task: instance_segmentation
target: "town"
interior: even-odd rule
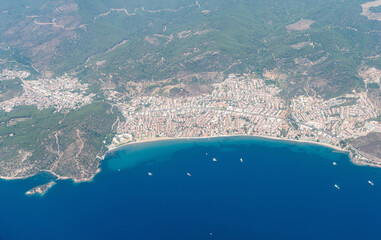
[[[3,71],[3,79],[9,79],[19,77],[22,81],[23,90],[22,94],[6,101],[0,102],[0,110],[10,112],[14,107],[24,105],[34,105],[39,109],[50,108],[54,108],[58,111],[65,109],[75,109],[90,103],[95,95],[93,94],[85,94],[88,88],[87,84],[80,83],[77,78],[73,78],[66,75],[58,78],[51,79],[47,78],[35,80],[24,80],[24,77],[29,76],[29,73],[25,72]]]
[[[281,90],[277,87],[252,74],[245,74],[241,76],[235,75],[229,75],[226,80],[220,83],[214,84],[214,89],[212,93],[199,96],[193,96],[173,98],[161,96],[140,96],[127,103],[117,103],[127,121],[118,123],[118,134],[114,139],[110,148],[123,144],[145,140],[153,140],[161,138],[185,138],[242,135],[270,137],[291,140],[322,143],[334,147],[343,148],[342,143],[348,139],[364,135],[372,131],[381,131],[381,125],[373,119],[379,116],[380,112],[368,98],[366,92],[350,94],[328,100],[310,96],[299,96],[292,99],[290,104],[286,104],[285,100],[278,96]]]
[[[281,89],[272,81],[268,81],[253,74],[235,75],[231,74],[224,81],[213,84],[213,92],[194,96],[172,97],[156,95],[152,96],[141,94],[134,97],[129,101],[121,101],[122,93],[105,92],[107,99],[122,112],[126,121],[116,121],[117,133],[108,149],[113,149],[124,144],[168,138],[204,138],[220,136],[234,136],[238,135],[267,137],[281,139],[325,144],[340,149],[350,146],[348,140],[363,136],[371,132],[381,132],[381,125],[379,121],[375,121],[380,115],[381,111],[369,98],[366,92],[355,92],[327,100],[318,97],[305,95],[297,96],[287,101],[280,97]],[[57,112],[66,109],[76,109],[92,102],[94,94],[87,94],[88,85],[79,82],[78,78],[73,78],[67,75],[52,79],[25,80],[30,74],[26,72],[6,71],[2,72],[2,79],[21,78],[23,90],[20,95],[0,103],[0,109],[9,112],[16,106],[25,105],[35,105],[38,109],[55,108]],[[361,154],[352,147],[353,151]]]

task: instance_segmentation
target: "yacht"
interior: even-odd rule
[[[186,174],[189,176],[191,176],[191,174],[189,173]]]
[[[149,174],[147,175],[152,176],[152,173],[150,172],[147,173]]]
[[[243,160],[244,159],[240,158],[240,161],[243,162]]]
[[[368,183],[373,186],[374,186],[374,183],[373,182],[369,180]]]
[[[217,162],[217,159],[215,158],[212,159],[214,160],[212,161]]]
[[[333,162],[333,165],[336,166],[338,164],[335,162]]]
[[[333,185],[336,187],[334,188],[340,189],[340,188],[337,184]]]

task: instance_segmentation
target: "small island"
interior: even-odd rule
[[[49,183],[38,186],[26,192],[26,195],[38,195],[43,196],[49,189],[53,187],[56,183],[55,181],[50,181]]]

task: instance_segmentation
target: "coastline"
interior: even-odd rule
[[[56,186],[56,182],[52,180],[48,183],[41,185],[40,185],[29,190],[24,194],[28,196],[33,196],[37,195],[41,197],[43,197],[55,184]]]
[[[349,152],[348,150],[340,148],[340,147],[332,145],[325,143],[310,141],[292,139],[288,139],[276,137],[269,136],[251,135],[237,134],[239,135],[221,135],[217,136],[199,137],[166,137],[150,138],[134,141],[127,142],[113,147],[106,151],[106,154],[121,150],[122,149],[127,146],[131,145],[149,143],[159,142],[163,141],[180,140],[195,140],[223,138],[246,137],[256,139],[272,140],[279,141],[299,143],[312,144],[327,147],[339,152],[345,153]]]
[[[112,147],[106,146],[108,149],[105,154],[105,156],[110,153],[120,150],[128,146],[138,144],[152,143],[165,141],[188,140],[199,140],[224,138],[228,138],[243,137],[261,140],[271,140],[288,143],[301,144],[309,144],[328,148],[337,153],[342,153],[347,155],[351,163],[357,166],[369,167],[376,168],[381,168],[381,163],[375,160],[368,156],[362,154],[358,155],[352,152],[350,147],[341,148],[341,147],[333,145],[326,143],[304,140],[290,139],[283,138],[270,136],[252,135],[240,134],[234,135],[220,135],[216,136],[196,137],[169,137],[147,138],[135,141],[126,142]]]
[[[108,149],[105,154],[105,156],[110,153],[118,151],[128,146],[133,145],[139,144],[160,142],[164,141],[181,140],[198,140],[213,139],[224,138],[245,137],[254,139],[271,140],[275,140],[275,141],[304,144],[310,144],[329,148],[335,151],[342,153],[348,153],[349,158],[352,163],[358,166],[362,166],[381,167],[381,166],[375,164],[356,161],[350,154],[349,150],[345,149],[325,143],[293,139],[288,139],[276,137],[269,136],[251,135],[238,134],[236,135],[220,135],[216,136],[196,137],[166,137],[150,138],[134,141],[127,142],[125,143],[110,147],[111,146],[106,146]],[[67,177],[63,177],[56,174],[48,170],[42,171],[39,173],[45,172],[49,173],[56,178],[55,181],[64,180],[72,180],[76,184],[84,182],[89,182],[93,181],[95,176],[102,172],[100,167],[91,179],[79,180]],[[0,180],[8,181],[15,180],[22,180],[30,178],[37,175],[36,174],[22,177],[8,177],[0,176]],[[101,162],[105,159],[103,159],[99,162]]]
[[[67,177],[63,177],[49,170],[44,170],[37,173],[26,176],[18,177],[10,177],[0,176],[0,180],[7,181],[21,180],[25,180],[36,176],[40,174],[47,173],[51,175],[54,179],[54,181],[66,180],[70,180],[75,184],[77,184],[85,182],[89,182],[93,181],[95,176],[101,172],[101,168],[98,168],[93,177],[91,178],[86,179],[82,180],[78,180],[74,178]]]

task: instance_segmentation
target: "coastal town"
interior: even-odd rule
[[[0,193],[0,240],[51,239],[63,240],[112,239],[218,240],[285,239],[347,240],[380,238],[381,204],[381,0],[235,0],[229,1],[207,0],[0,0]]]
[[[222,136],[235,136],[239,135],[267,137],[288,140],[318,143],[342,150],[351,150],[352,158],[356,160],[369,162],[359,151],[349,144],[349,140],[363,136],[371,132],[381,132],[381,123],[375,120],[380,116],[381,111],[371,100],[366,92],[355,92],[326,100],[320,97],[304,95],[297,96],[287,101],[280,96],[281,90],[275,83],[252,73],[242,75],[230,74],[224,81],[213,84],[213,91],[201,95],[174,97],[140,94],[128,101],[121,101],[122,94],[111,94],[105,93],[107,100],[120,110],[126,120],[118,119],[114,125],[117,130],[117,134],[108,148],[112,150],[124,144],[172,138],[206,138]],[[79,108],[92,102],[94,94],[87,94],[88,85],[81,82],[76,78],[66,75],[52,79],[46,78],[35,80],[25,80],[30,76],[29,72],[4,70],[1,75],[2,80],[19,78],[22,82],[22,93],[16,97],[0,102],[0,109],[9,112],[16,106],[27,105],[34,105],[39,109],[54,108],[58,111]],[[371,69],[360,73],[367,83],[375,79],[374,75],[378,73]]]
[[[31,105],[35,106],[39,109],[50,108],[54,108],[58,111],[65,109],[75,109],[91,103],[94,96],[94,94],[87,94],[88,85],[80,83],[77,78],[73,78],[66,75],[54,79],[46,78],[35,80],[24,80],[31,75],[24,71],[14,71],[4,70],[0,79],[12,79],[19,78],[22,82],[23,91],[21,95],[15,97],[2,102],[0,102],[0,109],[9,112],[16,106],[27,105]]]
[[[205,138],[235,136],[251,136],[312,143],[324,145],[340,151],[348,151],[354,163],[381,167],[380,161],[371,157],[353,145],[352,140],[357,139],[370,133],[381,133],[381,125],[379,119],[381,112],[377,104],[371,99],[366,91],[352,93],[328,99],[305,94],[286,99],[282,97],[282,92],[275,82],[254,73],[246,74],[230,74],[224,80],[211,84],[210,91],[201,94],[178,96],[170,96],[163,94],[143,94],[143,88],[134,92],[134,96],[130,97],[114,90],[105,90],[104,95],[111,108],[110,114],[117,108],[121,114],[113,121],[111,129],[116,132],[107,148],[111,151],[127,144],[168,139],[176,139]],[[18,79],[21,83],[22,91],[17,95],[0,103],[0,111],[11,112],[15,107],[25,105],[35,106],[39,109],[54,108],[56,112],[66,113],[72,109],[78,109],[93,102],[95,95],[89,92],[89,85],[81,82],[76,78],[66,75],[60,77],[31,80],[29,72],[8,70],[2,72],[1,80]],[[367,84],[377,79],[378,72],[372,69],[362,73]],[[44,192],[53,185],[44,185],[30,191],[32,193]],[[10,126],[15,123],[11,120],[6,124]]]
[[[242,135],[267,137],[323,144],[343,150],[352,150],[353,156],[360,159],[364,157],[355,149],[346,142],[348,139],[363,136],[372,131],[381,132],[381,126],[379,122],[371,121],[380,115],[380,111],[367,96],[366,92],[349,94],[328,100],[316,97],[303,95],[293,98],[289,104],[279,96],[280,90],[277,86],[268,83],[263,79],[257,77],[253,74],[235,75],[231,74],[224,81],[213,85],[214,89],[210,94],[174,98],[162,96],[140,96],[127,103],[117,103],[126,120],[118,123],[118,133],[109,148],[112,149],[121,145],[136,142],[172,138],[191,138]]]

